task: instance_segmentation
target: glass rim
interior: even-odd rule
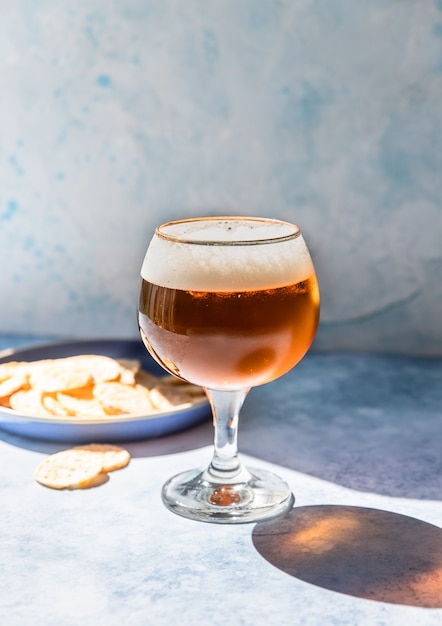
[[[292,240],[302,235],[300,227],[293,223],[286,221],[273,218],[246,216],[222,216],[214,216],[186,218],[168,221],[156,227],[155,234],[160,238],[171,242],[178,243],[198,245],[223,246],[237,246],[267,244],[275,243]],[[167,233],[162,230],[168,227],[181,224],[189,224],[193,222],[214,222],[216,221],[233,221],[256,222],[285,226],[293,229],[293,232],[279,236],[251,239],[222,240],[200,239],[195,239],[190,236],[178,236]]]

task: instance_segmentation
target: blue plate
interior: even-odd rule
[[[73,443],[129,441],[159,437],[183,430],[196,424],[210,416],[210,407],[207,400],[203,399],[191,407],[147,416],[110,416],[104,419],[93,418],[79,421],[69,418],[58,417],[50,418],[23,415],[16,411],[0,406],[0,428],[14,434],[27,437],[52,441]],[[165,371],[153,360],[140,340],[85,340],[47,344],[0,352],[0,363],[11,361],[31,361],[45,359],[52,359],[83,354],[98,354],[116,358],[140,359],[143,369],[157,375],[165,375]]]

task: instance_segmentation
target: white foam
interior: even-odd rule
[[[156,233],[149,246],[141,270],[141,276],[146,280],[155,284],[171,288],[198,291],[223,291],[273,288],[299,282],[311,276],[314,271],[309,253],[301,234],[293,238],[257,245],[249,242],[286,237],[297,233],[297,228],[289,224],[283,223],[246,220],[239,222],[221,219],[216,221],[212,220],[207,221],[187,222],[171,225],[162,230],[167,235],[198,242],[212,241],[218,244],[212,246],[199,243],[184,243],[161,238]],[[231,242],[244,242],[239,244],[231,245]]]

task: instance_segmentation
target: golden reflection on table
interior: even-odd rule
[[[299,579],[323,588],[358,597],[389,603],[430,608],[442,608],[442,529],[417,519],[382,510],[358,507],[329,505],[325,506],[309,506],[296,508],[283,517],[256,525],[253,534],[254,545],[260,554],[279,569]]]

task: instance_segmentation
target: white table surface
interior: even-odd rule
[[[44,488],[32,479],[36,466],[46,455],[67,445],[22,438],[0,430],[0,546],[0,624],[50,626],[169,626],[173,624],[248,625],[441,625],[442,619],[442,499],[441,470],[442,426],[440,377],[442,362],[363,355],[310,355],[294,370],[281,379],[251,392],[240,423],[239,447],[246,465],[270,468],[288,481],[296,497],[294,509],[286,516],[258,524],[228,525],[201,523],[185,519],[168,511],[161,502],[160,489],[165,480],[178,471],[207,464],[210,460],[212,433],[211,420],[187,431],[159,439],[123,443],[133,456],[128,467],[111,474],[108,483],[90,490],[60,491]],[[0,340],[0,348],[20,343],[14,337]]]

